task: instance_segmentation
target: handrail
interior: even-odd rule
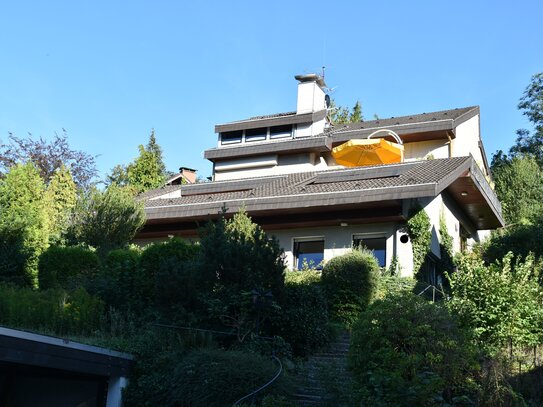
[[[442,290],[435,286],[431,284],[430,284],[416,296],[420,296],[423,294],[430,288],[432,288],[432,301],[435,302],[435,295],[436,291],[442,295],[444,297],[446,297],[446,293]]]
[[[279,370],[278,371],[272,379],[265,384],[260,387],[249,394],[236,401],[233,405],[233,407],[238,406],[243,401],[255,395],[259,392],[272,384],[280,375],[281,374],[283,369],[281,361],[274,355],[272,355],[272,358],[277,362],[279,366]]]
[[[367,138],[367,139],[371,139],[371,137],[381,132],[385,132],[389,133],[387,135],[391,136],[396,140],[398,144],[403,145],[403,143],[401,139],[397,133],[391,130],[387,129],[379,129],[370,134]]]
[[[199,328],[187,327],[172,325],[153,323],[151,325],[163,328],[177,329],[184,330],[203,332],[209,332],[209,333],[225,335],[232,336],[237,336],[237,334],[232,332],[227,332],[215,330],[205,329]],[[271,337],[258,336],[259,339],[263,339],[268,341],[272,341],[275,339]]]

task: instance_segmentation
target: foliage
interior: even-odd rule
[[[443,212],[442,214],[441,212],[439,222],[439,232],[440,240],[439,238],[440,253],[441,257],[437,264],[438,272],[442,275],[446,272],[450,272],[454,271],[455,266],[453,256],[453,240],[452,236],[448,232],[448,230],[445,219]]]
[[[211,283],[195,274],[193,263],[199,252],[199,246],[186,242],[176,237],[165,242],[152,244],[146,247],[142,253],[139,265],[143,280],[147,287],[143,295],[163,310],[181,311],[189,304],[194,305],[200,292],[205,292],[211,288]]]
[[[417,283],[417,280],[408,277],[392,276],[382,276],[380,280],[379,289],[377,297],[381,299],[386,297],[390,295],[396,295],[408,292],[414,292],[415,287]]]
[[[496,167],[493,171],[495,182],[495,190],[502,204],[503,215],[508,224],[522,223],[526,223],[531,220],[543,212],[543,167],[540,167],[535,159],[529,156],[521,157],[514,157],[505,165]]]
[[[349,325],[356,319],[361,310],[365,309],[376,296],[379,282],[379,266],[377,261],[372,252],[364,249],[357,249],[340,256],[335,257],[326,264],[322,272],[322,283],[333,317]]]
[[[361,102],[357,101],[351,110],[347,107],[340,106],[336,106],[335,102],[332,98],[329,110],[331,123],[335,125],[341,124],[354,123],[359,122],[364,120],[362,112]]]
[[[83,279],[95,277],[98,272],[99,268],[99,261],[97,256],[92,250],[81,247],[73,247],[51,246],[40,256],[38,267],[38,279],[40,289],[61,288],[73,288],[81,283]]]
[[[449,304],[451,309],[458,314],[463,325],[471,329],[475,340],[481,348],[491,354],[511,342],[516,345],[535,345],[540,343],[543,338],[543,310],[542,306],[543,294],[537,280],[538,276],[534,269],[534,258],[530,254],[523,262],[519,261],[513,265],[511,252],[500,262],[485,266],[484,262],[473,255],[466,255],[461,259],[458,272],[449,276],[452,293],[452,299]]]
[[[129,180],[127,172],[127,169],[125,165],[118,164],[111,169],[110,173],[106,175],[104,183],[108,188],[111,184],[115,184],[122,187],[127,187],[129,184]]]
[[[472,394],[474,390],[470,378],[470,373],[476,366],[476,356],[464,333],[458,326],[455,320],[443,306],[427,302],[423,299],[410,293],[397,294],[375,302],[362,314],[353,329],[349,354],[349,363],[352,369],[361,405],[382,406],[420,406],[473,405]]]
[[[409,214],[409,219],[407,222],[407,230],[411,240],[413,253],[413,269],[415,277],[420,277],[420,271],[430,251],[431,237],[431,227],[430,220],[424,209],[420,207],[413,207]]]
[[[49,224],[43,198],[45,186],[33,164],[32,163],[14,165],[0,182],[0,233],[1,239],[4,243],[13,242],[21,249],[19,253],[24,260],[14,263],[4,257],[13,254],[11,250],[0,253],[0,264],[10,263],[12,265],[2,271],[9,273],[8,279],[18,284],[35,286],[37,282],[37,269],[38,257],[47,248],[49,233]]]
[[[145,215],[142,203],[135,200],[130,192],[112,183],[104,192],[92,188],[87,194],[80,196],[75,211],[75,215],[68,233],[69,239],[73,244],[82,243],[95,247],[100,257],[104,257],[110,250],[125,247],[133,238],[139,229],[144,225]]]
[[[286,273],[285,292],[284,299],[281,303],[281,308],[272,317],[272,323],[279,334],[290,344],[295,355],[300,356],[306,356],[330,342],[330,331],[328,325],[328,313],[326,299],[320,285],[320,273],[313,271],[300,272],[296,271]]]
[[[265,320],[272,304],[266,304],[266,299],[271,293],[274,301],[281,302],[284,294],[284,254],[275,238],[269,238],[260,226],[252,222],[251,218],[242,210],[230,219],[221,218],[215,223],[210,223],[201,231],[200,254],[196,264],[196,273],[204,281],[213,284],[213,292],[208,294],[207,303],[210,316],[221,321],[225,325],[236,330],[240,341],[255,330],[257,323]],[[256,304],[252,297],[256,293]],[[260,324],[259,329],[265,325]]]
[[[150,136],[149,141],[147,146],[139,145],[139,155],[126,169],[126,177],[129,185],[135,192],[139,193],[159,187],[164,183],[166,175],[165,168],[162,158],[162,151],[156,140],[155,134],[153,129]],[[125,177],[121,171],[119,171],[119,178]]]
[[[83,188],[89,187],[96,176],[97,172],[95,161],[95,157],[81,151],[71,149],[68,142],[66,130],[61,135],[55,134],[54,140],[48,141],[41,137],[37,140],[33,139],[31,135],[27,138],[21,138],[17,137],[12,134],[9,135],[9,144],[4,144],[0,145],[0,173],[6,173],[10,167],[23,162],[32,162],[36,167],[43,180],[48,184],[51,180],[56,172],[62,167],[69,169],[74,181],[78,187]]]
[[[229,351],[208,349],[190,351],[186,356],[178,351],[164,352],[153,358],[153,363],[143,373],[138,380],[131,380],[127,393],[126,406],[140,406],[157,405],[166,407],[171,406],[218,406],[231,405],[236,401],[259,387],[271,379],[277,371],[277,367],[270,359],[254,354],[237,351]],[[285,379],[281,378],[265,394],[279,394],[284,393]]]
[[[534,126],[535,131],[531,136],[527,130],[520,130],[517,132],[518,136],[515,144],[510,151],[512,155],[528,155],[533,156],[541,168],[543,168],[543,76],[543,72],[531,76],[531,81],[520,100],[518,107]]]
[[[75,208],[77,197],[77,188],[69,170],[62,165],[52,176],[44,196],[46,209],[50,226],[50,233],[49,240],[53,243],[60,243],[68,228],[73,209]]]
[[[488,239],[481,246],[482,252],[482,256],[486,263],[489,264],[501,259],[510,251],[519,259],[524,259],[529,253],[533,253],[537,260],[543,259],[543,213],[536,218],[532,224],[521,224],[513,225],[494,231]]]
[[[103,303],[98,299],[89,295],[83,288],[67,291],[60,289],[54,289],[42,291],[38,291],[27,288],[19,288],[11,286],[0,285],[0,324],[16,328],[28,329],[36,331],[43,331],[60,335],[68,334],[81,335],[89,335],[100,326],[100,320],[104,310]]]

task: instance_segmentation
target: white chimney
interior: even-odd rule
[[[316,74],[308,74],[304,75],[296,75],[295,79],[299,81],[298,87],[297,108],[297,114],[316,112],[326,109],[325,94],[323,90],[326,86],[322,77]]]

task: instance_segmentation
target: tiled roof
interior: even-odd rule
[[[172,189],[150,191],[145,204],[146,208],[173,206],[181,206],[185,204],[224,202],[231,200],[265,198],[339,192],[365,191],[373,189],[396,188],[427,184],[437,184],[449,174],[467,162],[472,160],[469,156],[453,158],[404,163],[400,164],[375,166],[317,172],[308,172],[250,179],[177,186],[181,191],[181,198],[175,198],[157,199],[161,191],[165,194],[172,192]],[[205,186],[216,187],[214,191],[206,190]]]
[[[336,134],[352,130],[360,130],[364,129],[394,126],[417,123],[432,122],[446,120],[455,120],[461,117],[461,116],[478,108],[477,106],[471,106],[469,107],[459,108],[434,112],[411,115],[381,119],[364,121],[333,126],[328,129],[328,134]]]
[[[296,115],[297,112],[295,111],[291,112],[286,112],[273,114],[267,115],[257,116],[251,117],[248,119],[244,119],[247,120],[256,120],[267,119],[271,118],[284,117]],[[240,120],[243,121],[245,120]]]

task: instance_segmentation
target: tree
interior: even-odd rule
[[[68,235],[72,243],[85,243],[96,248],[99,255],[103,257],[112,249],[125,247],[132,239],[145,222],[145,215],[142,203],[135,200],[132,193],[126,189],[113,184],[103,192],[95,188],[79,198]]]
[[[137,193],[141,193],[151,189],[157,188],[161,186],[165,180],[164,176],[160,171],[160,165],[155,154],[148,150],[147,151],[143,145],[139,145],[139,151],[140,153],[133,163],[129,165],[127,169],[128,181],[128,185],[132,187]]]
[[[496,159],[493,163],[493,168],[495,183],[495,190],[502,204],[503,213],[505,219],[508,224],[525,223],[530,221],[543,212],[543,169],[538,164],[535,158],[531,156],[517,156],[498,163],[498,159],[503,160],[503,156]]]
[[[146,150],[154,154],[157,161],[159,173],[163,175],[161,176],[165,176],[166,172],[166,168],[164,162],[163,163],[162,149],[158,143],[157,143],[154,129],[152,129],[147,146],[146,145]]]
[[[543,72],[531,76],[531,82],[525,90],[519,102],[518,107],[534,126],[534,133],[530,135],[528,130],[522,129],[517,131],[518,136],[515,144],[510,151],[513,155],[529,155],[534,157],[537,161],[539,166],[543,168]]]
[[[342,124],[353,123],[358,122],[363,120],[363,117],[361,105],[358,100],[355,105],[351,110],[347,107],[340,106],[336,106],[335,101],[331,98],[330,111],[330,119],[333,125]]]
[[[40,137],[37,141],[30,135],[26,138],[20,138],[10,133],[9,136],[9,144],[0,144],[0,176],[8,171],[10,167],[22,162],[32,162],[38,170],[41,177],[47,185],[55,173],[59,169],[63,166],[69,169],[77,186],[81,188],[86,188],[90,186],[97,174],[95,161],[95,157],[81,151],[71,149],[68,142],[66,130],[61,135],[55,134],[54,140],[48,141]]]
[[[129,180],[127,170],[127,166],[120,164],[114,167],[106,177],[104,184],[108,187],[114,183],[122,187],[128,186]]]
[[[66,232],[69,225],[69,221],[76,204],[77,196],[77,188],[69,170],[62,165],[53,175],[45,193],[45,204],[50,226],[50,242],[55,243],[59,243]]]
[[[12,167],[0,182],[0,242],[10,250],[0,252],[0,264],[4,264],[5,268],[0,270],[1,278],[22,285],[37,286],[37,272],[38,256],[48,247],[49,225],[44,199],[45,186],[36,167],[30,162],[26,164],[18,164]],[[4,256],[15,256],[19,259],[15,261]]]

